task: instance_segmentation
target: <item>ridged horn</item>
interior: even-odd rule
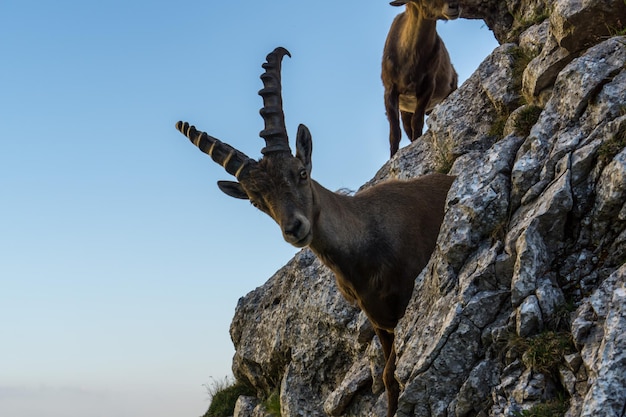
[[[264,105],[260,112],[265,124],[265,129],[260,132],[260,136],[265,140],[266,146],[261,150],[262,154],[266,155],[273,152],[291,152],[289,145],[288,137],[285,124],[281,90],[281,66],[282,58],[286,55],[291,57],[289,51],[283,47],[279,47],[266,56],[266,62],[261,66],[266,70],[260,77],[265,87],[257,93],[262,96]]]
[[[216,138],[211,136],[204,132],[197,130],[194,126],[190,126],[187,122],[180,121],[176,123],[176,129],[186,136],[189,140],[203,152],[207,154],[217,163],[224,167],[227,172],[239,179],[242,174],[246,171],[246,168],[257,162],[240,151],[227,144],[222,142]]]

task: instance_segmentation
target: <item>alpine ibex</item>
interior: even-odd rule
[[[383,377],[388,399],[388,416],[394,416],[398,403],[399,385],[394,376],[395,366],[394,329],[404,313],[413,289],[415,279],[427,263],[434,249],[444,213],[445,199],[454,177],[441,174],[434,174],[411,180],[383,182],[350,196],[329,191],[311,178],[312,139],[307,127],[300,125],[297,132],[296,155],[292,155],[287,135],[282,107],[280,71],[283,56],[289,54],[285,48],[276,48],[267,58],[261,78],[265,87],[258,92],[263,98],[264,106],[260,112],[266,127],[259,133],[267,145],[261,150],[263,156],[258,162],[230,146],[184,122],[177,122],[176,127],[202,151],[208,154],[230,174],[235,176],[238,182],[218,181],[219,188],[229,196],[250,200],[253,205],[273,218],[281,228],[284,240],[297,247],[308,247],[334,272],[340,291],[347,300],[358,305],[371,321],[382,345],[386,362]]]
[[[391,158],[398,151],[401,138],[400,117],[409,140],[414,141],[422,134],[425,114],[429,114],[433,107],[439,103],[457,88],[458,76],[451,62],[447,49],[436,31],[437,18],[452,20],[460,17],[460,8],[458,0],[398,0],[389,3],[394,6],[406,5],[405,11],[397,16],[393,21],[384,46],[381,77],[383,82],[385,107],[390,126],[389,142]]]

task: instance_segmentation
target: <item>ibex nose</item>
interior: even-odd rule
[[[302,224],[301,220],[296,218],[290,223],[286,225],[283,229],[285,235],[292,237],[297,237],[298,234]]]
[[[459,17],[461,12],[460,3],[457,1],[449,1],[446,6],[445,10],[444,11],[444,15],[447,19],[452,20],[453,20]]]
[[[300,217],[296,217],[283,225],[283,235],[285,240],[289,243],[297,247],[302,247],[306,246],[310,243],[311,239],[310,229],[310,225],[309,221],[305,218]]]

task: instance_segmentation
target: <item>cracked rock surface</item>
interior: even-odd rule
[[[466,1],[466,17],[484,19],[501,43],[459,89],[433,110],[428,121],[429,128],[421,139],[400,150],[365,187],[389,178],[409,178],[444,169],[457,177],[448,196],[446,213],[434,255],[416,280],[412,300],[396,330],[397,378],[402,388],[397,416],[507,416],[560,400],[566,416],[624,416],[626,405],[626,83],[626,37],[607,34],[606,21],[626,23],[626,4],[622,1]],[[236,351],[233,361],[234,376],[256,388],[258,398],[241,398],[235,417],[266,416],[262,400],[273,392],[279,392],[282,416],[385,416],[386,402],[381,376],[384,365],[380,346],[365,316],[343,300],[336,287],[332,273],[305,248],[263,285],[240,299],[230,330]],[[540,368],[528,347],[541,335],[562,335],[566,345],[549,368]],[[504,129],[493,129],[494,124],[503,122]]]

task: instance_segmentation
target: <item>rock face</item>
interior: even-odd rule
[[[446,214],[434,255],[416,281],[412,300],[396,330],[397,378],[402,388],[397,416],[494,416],[519,415],[525,410],[553,407],[551,415],[582,416],[624,416],[626,405],[626,85],[626,36],[615,36],[626,24],[626,3],[622,0],[523,0],[489,1],[467,0],[464,7],[466,17],[485,19],[501,43],[473,75],[431,113],[424,137],[399,151],[365,187],[388,178],[408,178],[442,170],[458,176],[448,195]],[[234,376],[256,388],[259,399],[242,398],[235,417],[269,415],[261,400],[273,392],[279,392],[282,416],[385,416],[386,402],[381,376],[383,361],[379,343],[363,314],[345,302],[337,290],[332,273],[306,248],[266,283],[240,300],[230,329],[236,352],[233,362]]]

